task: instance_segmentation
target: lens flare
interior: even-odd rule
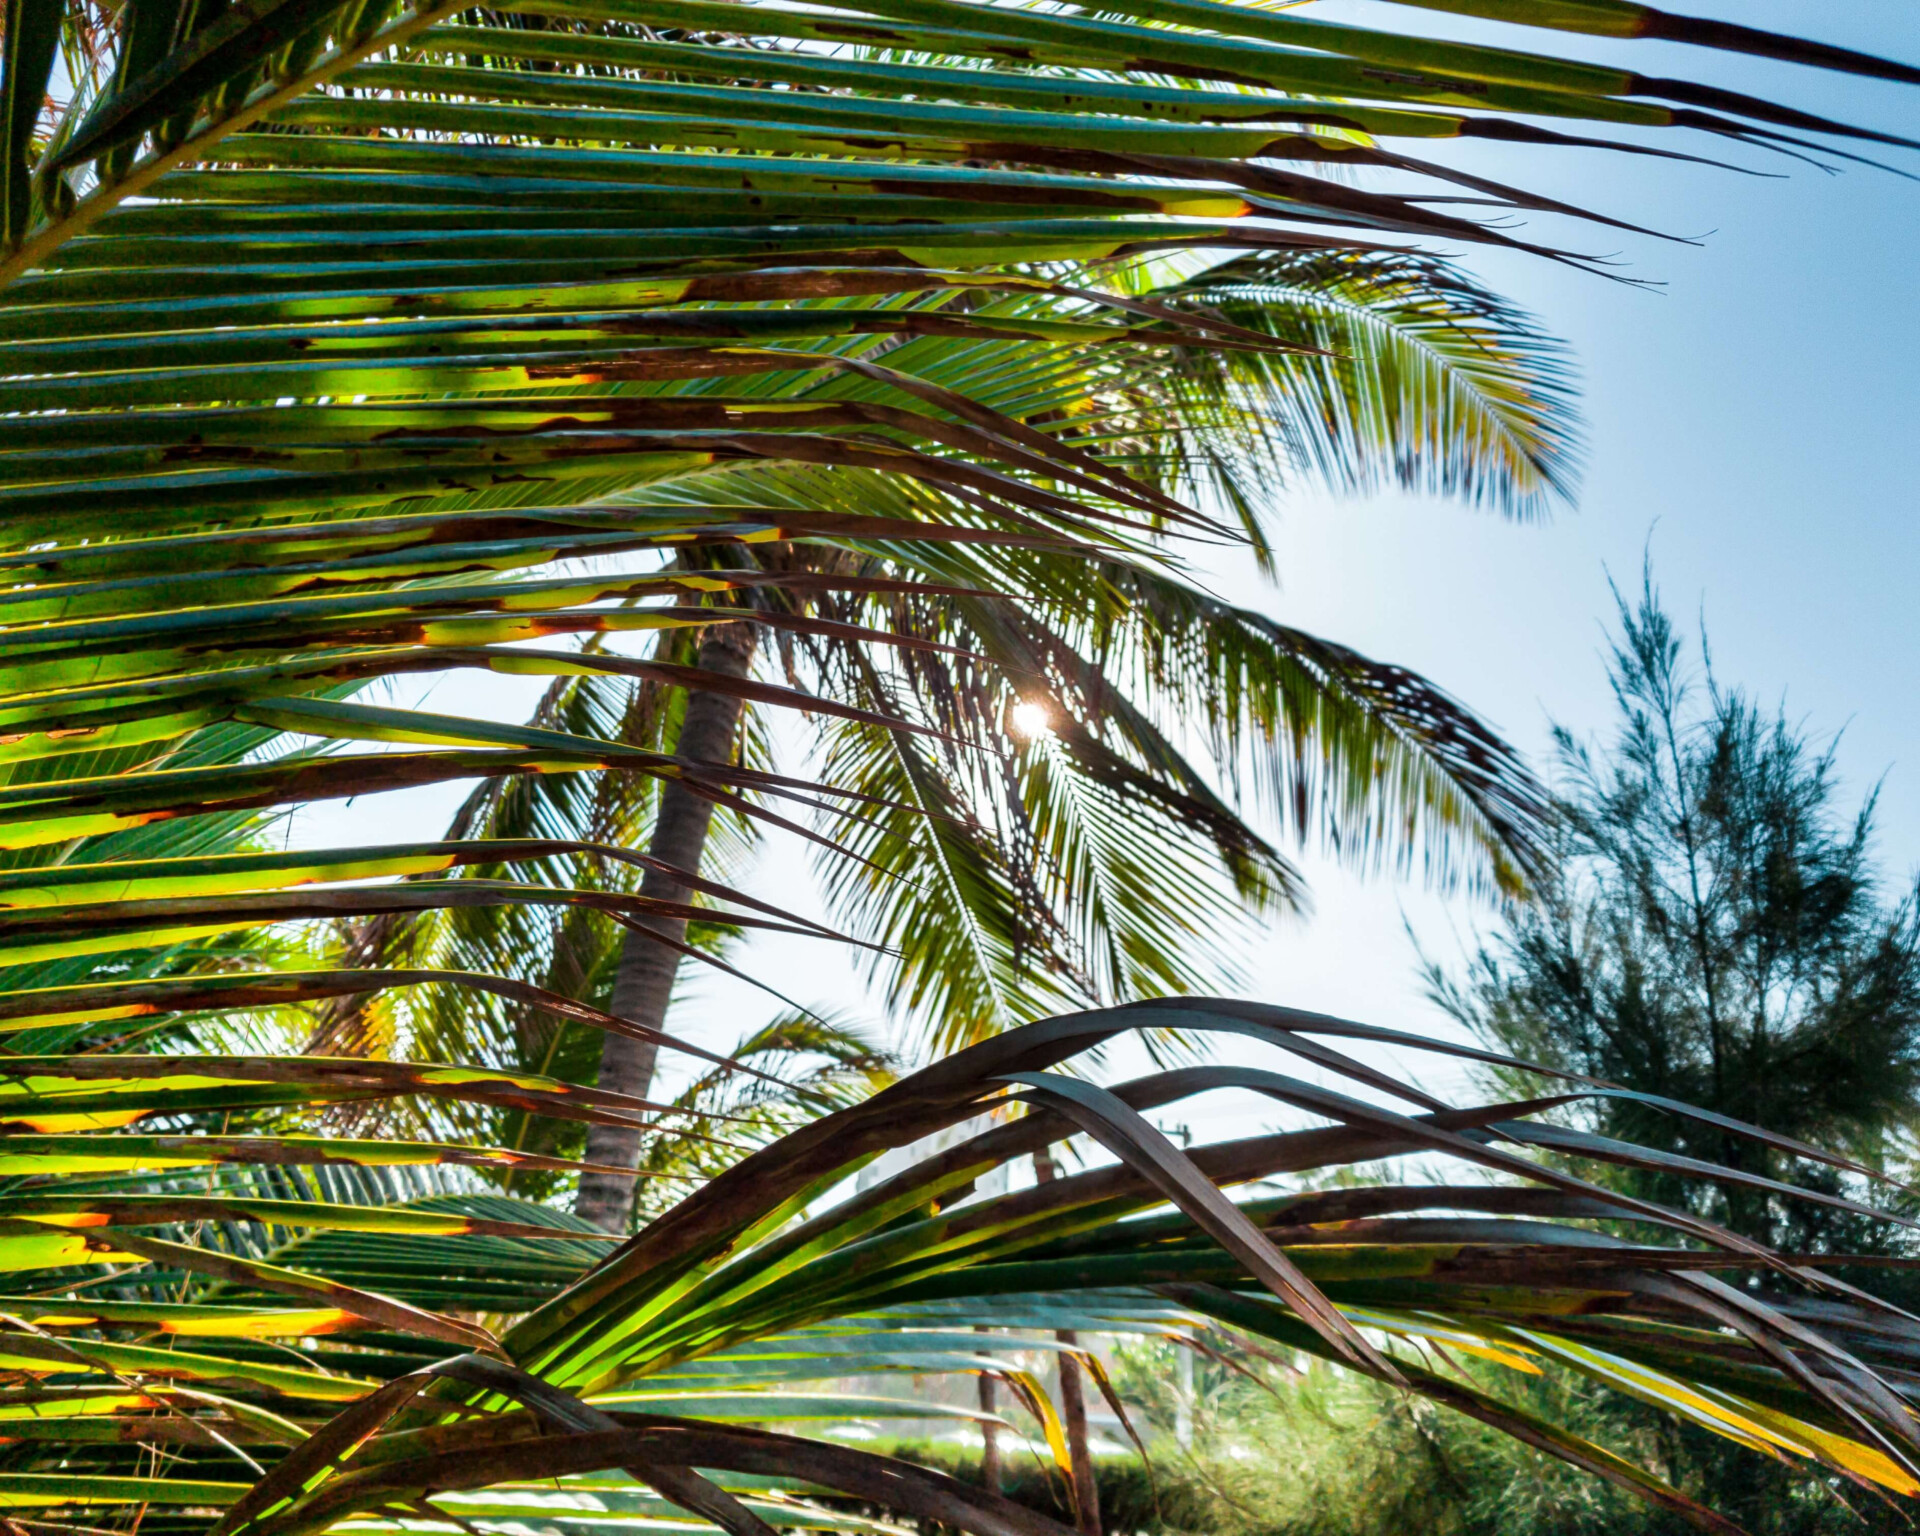
[[[1051,734],[1051,715],[1046,706],[1037,702],[1023,701],[1014,705],[1009,712],[1009,728],[1012,734],[1022,739],[1034,740]]]

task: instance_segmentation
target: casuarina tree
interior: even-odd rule
[[[1745,1145],[1711,1122],[1667,1114],[1657,1098],[1672,1098],[1847,1151],[1860,1163],[1884,1170],[1920,1111],[1920,903],[1912,888],[1890,887],[1874,855],[1874,797],[1849,807],[1837,778],[1833,743],[1820,744],[1780,708],[1767,709],[1714,675],[1703,637],[1695,662],[1647,579],[1631,606],[1622,600],[1608,668],[1619,720],[1603,747],[1556,730],[1558,863],[1536,902],[1520,907],[1458,986],[1436,972],[1438,994],[1462,1021],[1499,1046],[1653,1096],[1594,1100],[1586,1111],[1598,1129],[1663,1148],[1680,1158],[1731,1159],[1755,1180],[1715,1195],[1711,1215],[1757,1240],[1805,1249],[1859,1241],[1858,1218],[1843,1205],[1807,1202],[1766,1181],[1799,1182],[1842,1197],[1846,1175],[1801,1169],[1788,1146]],[[1669,1198],[1681,1165],[1655,1160],[1632,1180]]]

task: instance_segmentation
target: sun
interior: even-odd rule
[[[1044,704],[1032,701],[1020,701],[1009,710],[1009,728],[1012,734],[1022,739],[1033,740],[1050,735],[1052,729],[1050,712]]]

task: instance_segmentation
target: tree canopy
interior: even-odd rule
[[[1913,890],[1889,893],[1873,850],[1873,795],[1852,812],[1841,805],[1832,745],[1818,746],[1795,720],[1718,681],[1704,653],[1694,666],[1648,579],[1630,607],[1623,599],[1608,671],[1620,718],[1603,749],[1558,729],[1560,858],[1539,902],[1520,907],[1460,985],[1435,972],[1439,997],[1465,1022],[1506,1051],[1833,1147],[1878,1170],[1903,1165],[1920,1085],[1920,903]],[[1838,1171],[1814,1175],[1783,1149],[1748,1143],[1699,1118],[1672,1115],[1647,1099],[1624,1097],[1586,1105],[1598,1128],[1687,1157],[1734,1161],[1756,1174],[1840,1192]],[[1840,1208],[1807,1204],[1761,1186],[1717,1195],[1714,1216],[1757,1240],[1800,1249],[1860,1243],[1861,1224]],[[1651,1164],[1639,1182],[1669,1199],[1679,1197],[1678,1165]]]

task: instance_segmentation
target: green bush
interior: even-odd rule
[[[1174,1436],[1177,1381],[1173,1344],[1151,1341],[1123,1346],[1115,1359],[1115,1381],[1152,1453],[1150,1464],[1135,1456],[1101,1458],[1097,1465],[1103,1519],[1109,1536],[1678,1536],[1695,1528],[1575,1469],[1538,1456],[1501,1433],[1416,1398],[1325,1367],[1293,1371],[1275,1357],[1195,1362],[1191,1450],[1180,1448]],[[1501,1367],[1471,1365],[1481,1386],[1648,1466],[1692,1482],[1716,1451],[1714,1437],[1674,1427],[1632,1400],[1556,1376],[1530,1377]],[[1872,1499],[1837,1499],[1834,1489],[1729,1447],[1728,1465],[1716,1470],[1723,1485],[1741,1468],[1743,1507],[1732,1512],[1753,1536],[1877,1536],[1912,1529],[1898,1513]],[[1015,1449],[1002,1456],[1001,1491],[1023,1504],[1072,1524],[1063,1478],[1036,1456]],[[950,1444],[903,1440],[876,1448],[973,1483],[979,1480],[979,1452]]]

